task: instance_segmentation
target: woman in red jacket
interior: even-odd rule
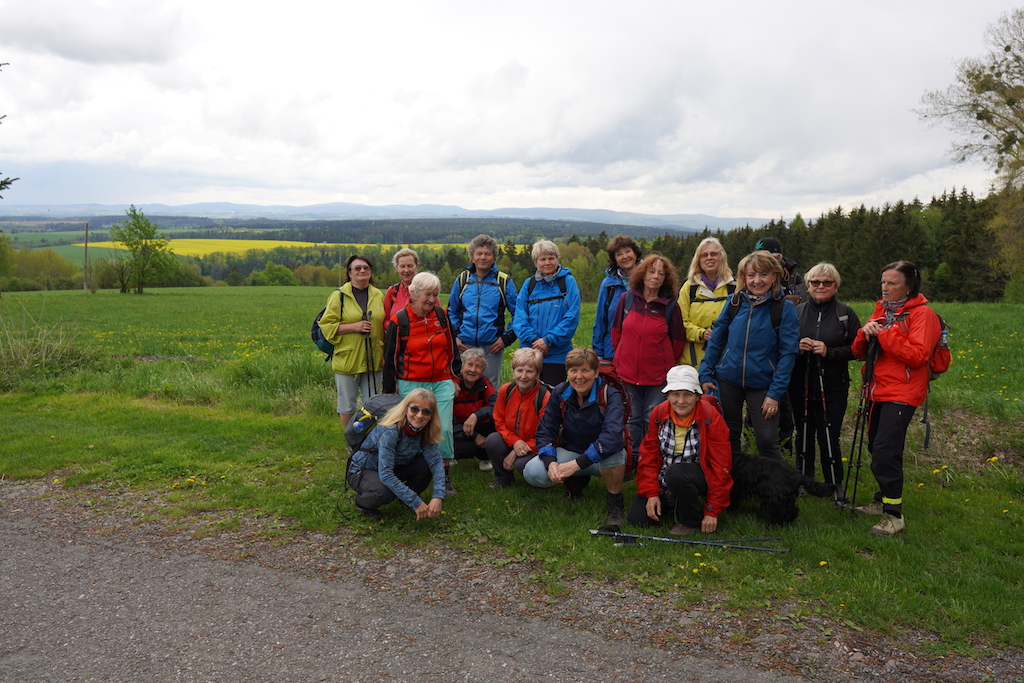
[[[647,433],[642,442],[636,478],[638,491],[627,516],[628,523],[644,527],[652,526],[666,516],[675,521],[670,534],[684,537],[698,529],[705,533],[716,532],[718,517],[730,504],[732,456],[728,428],[713,397],[702,397],[697,371],[690,365],[680,365],[669,370],[664,390],[669,399],[658,405],[652,413]]]
[[[663,401],[663,389],[667,372],[678,363],[686,344],[685,330],[680,309],[676,301],[678,286],[677,274],[671,262],[660,254],[652,253],[635,267],[630,277],[631,290],[623,294],[618,301],[612,324],[612,340],[615,370],[628,389],[631,412],[629,423],[633,441],[633,453],[637,452],[646,430],[653,408]]]
[[[495,480],[488,487],[492,489],[500,489],[513,485],[515,470],[521,474],[526,465],[536,454],[535,436],[537,427],[550,397],[550,391],[539,381],[545,356],[535,348],[519,348],[512,356],[513,381],[502,386],[498,391],[492,415],[496,431],[488,435],[485,442],[485,448],[493,469]]]
[[[865,360],[864,374],[869,405],[868,448],[872,456],[871,469],[879,486],[872,503],[857,508],[860,513],[882,517],[870,531],[874,536],[891,537],[903,531],[906,525],[902,515],[903,459],[906,433],[916,408],[928,397],[929,361],[940,337],[941,329],[938,315],[927,305],[928,301],[920,292],[921,277],[916,265],[907,261],[897,261],[884,267],[881,274],[881,297],[869,320],[858,332],[852,346],[854,357]]]

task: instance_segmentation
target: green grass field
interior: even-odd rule
[[[0,300],[0,434],[0,475],[10,478],[48,477],[70,487],[86,484],[147,489],[164,497],[168,518],[209,510],[249,511],[289,520],[297,527],[343,532],[381,549],[398,544],[446,544],[503,561],[510,557],[531,559],[543,567],[547,591],[555,595],[578,576],[634,582],[655,593],[674,596],[681,607],[713,598],[741,614],[789,604],[847,625],[893,633],[910,626],[936,633],[935,653],[953,648],[970,653],[985,645],[1020,646],[1024,641],[1024,619],[1012,605],[1024,604],[1021,463],[1024,446],[1024,361],[1017,331],[1020,307],[980,304],[936,306],[951,326],[955,365],[933,386],[931,449],[922,449],[923,425],[913,424],[907,450],[906,535],[885,541],[866,534],[871,521],[853,519],[819,498],[802,499],[800,520],[780,532],[792,553],[776,554],[665,545],[615,549],[585,531],[603,524],[603,494],[592,484],[582,504],[567,508],[558,492],[533,489],[523,484],[496,493],[485,488],[491,476],[461,463],[453,474],[461,495],[447,501],[441,522],[416,524],[406,509],[386,509],[384,523],[372,525],[357,517],[342,488],[344,442],[334,411],[335,392],[331,372],[309,340],[308,327],[330,290],[283,288],[157,289],[142,296],[69,292],[6,294]],[[758,537],[768,531],[751,507],[722,516],[721,537]],[[576,341],[587,345],[594,305],[586,305]],[[859,503],[873,490],[865,456]],[[852,399],[843,444],[849,444],[856,401]],[[18,366],[18,349],[29,349],[28,361]],[[871,304],[854,306],[863,316]],[[627,502],[636,491],[628,484]]]

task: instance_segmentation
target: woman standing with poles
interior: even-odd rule
[[[929,361],[940,337],[941,327],[938,316],[928,305],[928,300],[920,293],[921,277],[918,268],[910,261],[900,260],[885,266],[881,274],[881,296],[869,320],[858,332],[852,348],[855,357],[866,359],[865,390],[869,404],[867,432],[872,471],[879,486],[872,502],[856,509],[861,513],[882,518],[869,530],[872,534],[884,537],[894,536],[906,529],[902,513],[903,461],[906,433],[916,408],[928,397]]]
[[[331,294],[319,324],[325,339],[336,346],[332,357],[332,369],[335,373],[338,396],[337,410],[342,425],[347,426],[357,408],[357,398],[360,393],[364,402],[379,391],[381,380],[383,333],[383,296],[380,290],[373,286],[372,274],[373,266],[369,259],[360,255],[352,255],[346,263],[346,283]]]
[[[851,345],[860,327],[859,319],[853,309],[834,298],[842,281],[837,270],[832,264],[822,262],[810,269],[805,276],[811,300],[800,304],[796,308],[800,328],[799,351],[789,385],[789,396],[796,422],[796,464],[801,473],[813,477],[815,468],[815,438],[820,448],[823,479],[826,483],[834,485],[837,499],[841,498],[839,491],[843,479],[841,450],[839,442],[840,430],[847,406],[850,380],[848,364],[853,358]]]

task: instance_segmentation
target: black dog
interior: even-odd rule
[[[800,473],[784,460],[743,453],[733,455],[732,472],[733,483],[730,509],[736,509],[746,498],[753,497],[759,501],[761,510],[769,516],[771,525],[782,526],[797,520],[799,512],[796,502],[801,485],[811,496],[826,497],[832,495],[836,487],[815,480]]]

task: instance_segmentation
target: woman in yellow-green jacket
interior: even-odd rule
[[[357,408],[357,397],[360,393],[364,403],[372,396],[382,391],[383,326],[384,322],[383,293],[373,285],[372,276],[373,265],[369,259],[360,255],[352,255],[346,263],[346,282],[342,287],[331,294],[319,324],[325,339],[335,345],[331,366],[335,374],[338,396],[337,411],[343,426],[347,425]]]
[[[678,304],[682,315],[686,336],[686,345],[680,363],[690,365],[698,370],[705,351],[706,344],[711,335],[711,327],[720,314],[728,296],[735,291],[736,285],[732,271],[728,265],[726,252],[720,241],[712,236],[701,241],[694,253],[686,279],[679,291]]]

